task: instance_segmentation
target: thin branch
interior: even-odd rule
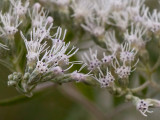
[[[16,96],[11,98],[5,99],[0,101],[0,106],[6,106],[19,104],[23,102],[29,101],[40,96],[46,91],[49,91],[47,90],[54,86],[56,85],[54,84],[50,84],[48,85],[42,86],[36,90],[35,90],[33,98],[32,96],[31,98],[23,95]]]
[[[95,104],[90,101],[84,96],[74,87],[72,86],[74,85],[68,85],[68,83],[66,87],[65,85],[60,88],[60,92],[63,94],[64,94],[72,100],[74,100],[74,101],[79,103],[80,104],[85,108],[95,117],[96,117],[97,120],[108,120],[110,119],[106,116],[105,116],[103,112],[99,110],[99,109]]]
[[[136,88],[131,89],[131,92],[134,93],[144,90],[150,83],[150,81],[146,81],[144,84]]]
[[[158,59],[152,68],[151,72],[152,71],[153,72],[159,67],[160,63],[160,57],[159,55]]]
[[[12,72],[14,72],[14,69],[10,66],[12,65],[10,65],[4,61],[5,60],[0,59],[0,64],[2,65]]]

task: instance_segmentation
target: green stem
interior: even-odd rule
[[[29,98],[31,97],[27,97],[23,95],[16,96],[11,98],[5,99],[0,101],[0,106],[6,106],[18,104],[23,102],[31,100],[40,96],[46,91],[51,91],[47,89],[51,89],[49,88],[53,87],[53,84],[51,87],[44,88],[40,90],[35,92],[33,96],[34,97]]]
[[[11,70],[9,71],[14,72],[14,69],[10,66],[12,65],[10,65],[4,61],[0,59],[0,64],[7,68],[9,69],[7,70]]]
[[[27,101],[32,99],[30,98],[29,98],[23,95],[19,95],[21,96],[12,97],[14,98],[5,99],[0,101],[0,106],[7,106],[16,104],[22,102]],[[34,96],[35,97],[37,94],[34,95]]]
[[[156,62],[154,66],[153,66],[151,71],[154,72],[155,72],[155,70],[159,67],[160,63],[160,56],[159,56],[157,61]]]
[[[144,84],[136,88],[131,89],[131,92],[134,93],[141,91],[147,87],[150,83],[150,81],[146,81]]]
[[[152,81],[154,80],[150,81],[152,87],[156,88],[156,89],[160,90],[160,86],[154,81]]]

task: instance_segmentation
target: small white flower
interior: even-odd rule
[[[25,15],[27,12],[28,7],[29,5],[29,1],[27,0],[26,1],[24,4],[24,7],[22,4],[21,0],[10,0],[11,3],[14,7],[14,14],[15,14],[19,16]]]
[[[99,77],[98,79],[95,75],[95,79],[101,84],[101,87],[111,87],[113,84],[115,80],[116,79],[112,76],[111,72],[108,71],[108,69],[107,67],[106,74],[105,76],[99,67]]]
[[[137,110],[141,112],[142,115],[147,116],[146,113],[149,112],[147,113],[152,113],[154,111],[150,111],[148,110],[150,106],[154,106],[153,105],[148,103],[147,101],[143,100],[139,100],[139,102],[137,104]]]
[[[94,2],[95,6],[95,11],[99,18],[102,19],[103,22],[106,22],[108,18],[109,14],[111,11],[111,0],[95,0],[95,4]]]
[[[124,34],[125,40],[127,40],[129,42],[133,43],[138,42],[142,40],[142,38],[146,32],[146,29],[144,27],[137,24],[138,25],[132,24],[131,23],[131,28],[130,33],[128,29]]]
[[[52,40],[52,46],[46,59],[48,61],[49,61],[50,64],[58,64],[59,66],[63,66],[71,64],[77,64],[73,62],[71,62],[70,63],[69,58],[73,56],[75,54],[76,54],[79,49],[73,46],[70,51],[68,51],[69,45],[70,47],[70,42],[66,44],[64,41],[66,33],[66,29],[64,32],[64,35],[62,35],[62,28],[58,27],[57,32],[54,36],[55,38],[50,39]]]
[[[112,9],[112,10],[116,11],[120,11],[124,9],[125,8],[126,8],[127,3],[128,5],[128,0],[111,0],[111,4],[110,5]]]
[[[53,73],[58,75],[63,73],[62,72],[68,71],[74,64],[78,64],[78,62],[71,62],[70,63],[69,58],[72,56],[79,50],[74,48],[76,47],[73,47],[67,54],[66,52],[70,44],[70,43],[67,44],[63,43],[62,44],[54,45],[53,45],[51,49],[47,51],[46,49],[46,51],[42,58],[39,61],[39,57],[38,59],[36,69],[37,70],[41,73],[45,73],[50,71],[51,72],[55,72]],[[61,67],[68,65],[71,64],[69,67],[64,70],[63,71]],[[80,65],[80,62],[79,63]]]
[[[67,30],[64,30],[64,33],[61,27],[58,27],[56,34],[55,33],[54,38],[51,39],[53,43],[58,43],[56,44],[61,43],[59,44],[63,43],[64,40],[67,32]]]
[[[71,74],[71,78],[77,81],[78,82],[85,81],[86,79],[86,77],[90,76],[90,72],[86,74],[80,73],[80,71],[87,65],[85,64],[84,63],[78,71],[77,70],[72,73]]]
[[[48,71],[48,66],[45,62],[39,61],[38,61],[36,66],[36,70],[37,70],[41,73],[49,72]]]
[[[154,32],[158,32],[160,29],[160,13],[155,9],[152,14],[150,12],[147,19],[144,23],[144,24],[150,31]]]
[[[104,24],[100,18],[93,18],[93,16],[89,16],[91,17],[87,17],[85,20],[85,24],[81,24],[82,28],[87,31],[91,33],[93,35],[97,37],[103,36],[105,33],[105,22]]]
[[[73,8],[74,14],[72,16],[76,18],[76,20],[86,18],[91,15],[93,10],[94,6],[92,3],[92,1],[88,0],[73,0],[71,6],[72,10]]]
[[[73,46],[71,50],[68,52],[67,53],[68,48],[70,45],[70,43],[67,44],[63,43],[59,44],[55,43],[53,43],[53,45],[50,51],[47,59],[52,63],[50,64],[56,63],[61,66],[63,66],[68,65],[73,63],[69,61],[69,58],[73,56],[75,54],[76,54],[79,49]]]
[[[0,13],[0,18],[3,26],[1,27],[0,28],[1,36],[13,37],[14,35],[18,30],[19,25],[23,22],[21,21],[19,21],[19,17],[18,16],[14,16],[13,13],[9,12],[4,14]]]
[[[127,12],[128,11],[122,11],[118,12],[112,12],[112,14],[108,17],[112,19],[113,20],[107,21],[107,23],[112,25],[118,27],[123,30],[126,30],[129,24],[129,16]]]
[[[120,79],[121,78],[128,78],[128,77],[131,73],[131,68],[132,67],[128,66],[123,65],[123,66],[116,68],[115,72],[115,74],[116,72]]]
[[[131,49],[131,45],[127,43],[123,44],[125,45],[121,45],[121,49],[122,51],[120,53],[120,60],[123,62],[131,62],[135,60],[135,56],[137,53],[138,52],[134,49],[135,48]]]
[[[138,15],[133,16],[133,18],[132,18],[134,23],[139,23],[143,25],[144,25],[144,24],[147,20],[148,17],[149,7],[147,7],[144,5],[143,4],[140,10]]]
[[[132,20],[135,19],[135,16],[139,16],[139,15],[141,11],[141,9],[144,4],[145,0],[130,0],[128,3],[126,11],[127,9],[128,12],[131,20],[132,18]]]
[[[105,63],[109,64],[112,63],[113,59],[114,59],[114,55],[109,55],[107,56],[104,52],[103,55],[105,57],[102,58],[102,62]]]
[[[45,25],[47,21],[48,12],[43,10],[45,9],[43,8],[40,10],[35,7],[33,7],[33,9],[29,11],[29,15],[31,19],[32,23],[32,26],[35,27],[41,27],[45,26]]]
[[[53,17],[49,16],[47,18],[47,22],[50,24],[52,24],[54,20]]]
[[[85,74],[81,73],[79,73],[76,71],[75,71],[71,74],[71,78],[77,81],[77,82],[84,81],[86,78]]]
[[[60,66],[56,66],[56,67],[51,68],[51,72],[52,70],[55,75],[59,75],[63,74],[63,71],[61,67]]]
[[[46,35],[41,34],[43,35],[41,37],[37,36],[37,32],[39,32],[34,28],[32,32],[31,30],[30,37],[30,41],[27,40],[24,36],[22,32],[21,31],[21,35],[25,43],[27,51],[28,52],[26,58],[27,56],[28,61],[33,61],[37,60],[37,59],[41,53],[45,51],[47,48],[45,48],[47,44],[46,43],[45,41],[43,44],[41,43],[45,36]]]
[[[121,66],[117,59],[116,57],[115,59],[115,64],[113,61],[112,65],[115,70],[115,72],[118,76],[119,78],[123,79],[124,78],[128,78],[131,73],[131,72],[135,71],[136,68],[134,67],[138,64],[139,60],[139,58],[134,65],[131,65],[131,63],[128,65],[127,66],[124,60],[122,63],[122,64]]]
[[[111,31],[107,32],[106,31],[105,38],[105,43],[108,50],[109,51],[113,54],[116,52],[118,52],[116,51],[120,49],[120,45],[117,40],[115,35],[115,31],[109,32]],[[114,46],[114,47],[113,48],[113,46]]]
[[[48,22],[45,22],[47,23],[43,26],[38,27],[37,30],[37,35],[39,38],[44,35],[46,39],[52,39],[50,38],[54,37],[54,35],[52,36],[50,35],[50,31],[53,25],[52,22],[49,26],[48,28]]]
[[[38,2],[34,4],[33,7],[35,9],[40,10],[41,7],[40,2],[39,4]]]
[[[140,49],[145,46],[145,45],[147,41],[147,39],[145,42],[143,38],[147,31],[147,29],[142,26],[138,24],[137,25],[133,24],[131,24],[131,28],[130,33],[128,29],[124,34],[124,37],[126,41],[133,45],[134,45],[135,48],[139,50]]]
[[[94,52],[94,54],[90,48],[89,53],[89,54],[88,56],[85,52],[84,55],[85,56],[82,56],[83,61],[87,64],[88,70],[92,71],[96,69],[101,65],[101,61],[97,58],[97,51]]]

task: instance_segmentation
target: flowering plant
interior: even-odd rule
[[[114,96],[123,97],[126,101],[131,102],[135,105],[138,111],[144,116],[146,116],[154,111],[148,110],[151,108],[160,107],[160,101],[149,96],[146,93],[142,92],[148,88],[160,89],[157,79],[154,75],[159,73],[160,58],[159,49],[157,53],[156,61],[152,61],[152,55],[154,51],[152,44],[158,49],[160,44],[159,40],[160,34],[160,13],[157,9],[153,9],[151,12],[149,7],[145,4],[146,0],[74,0],[46,0],[42,0],[36,3],[30,1],[10,0],[9,4],[10,6],[8,10],[4,12],[3,9],[0,13],[0,33],[1,41],[0,45],[1,49],[0,52],[5,55],[0,57],[0,62],[13,73],[8,76],[8,86],[13,86],[21,94],[28,97],[32,97],[36,88],[49,82],[56,84],[62,84],[72,82],[84,83],[94,87],[105,88]],[[57,23],[54,18],[54,14],[58,14]],[[59,20],[62,24],[60,26],[56,26]],[[68,42],[67,34],[70,34],[71,37]],[[90,49],[87,53],[85,46]],[[64,26],[69,30],[63,30]],[[47,5],[48,10],[44,9]],[[147,92],[150,93],[149,89]]]

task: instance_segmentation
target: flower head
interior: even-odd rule
[[[22,32],[21,31],[21,35],[25,43],[25,44],[27,51],[27,56],[26,56],[28,60],[29,61],[33,61],[37,60],[40,54],[46,50],[46,48],[45,48],[47,44],[45,43],[47,42],[42,43],[42,39],[43,40],[45,36],[43,33],[41,37],[40,37],[36,34],[39,34],[39,30],[38,32],[34,27],[33,31],[31,31],[30,36],[30,41],[27,40],[24,36]]]
[[[46,25],[46,22],[49,22],[47,20],[48,12],[44,10],[44,8],[41,9],[41,10],[38,8],[34,6],[33,7],[32,12],[30,9],[29,14],[29,15],[31,19],[33,28],[34,27],[39,27],[40,28]]]
[[[71,74],[71,78],[77,81],[78,82],[85,81],[88,76],[90,76],[90,72],[86,74],[82,73],[80,73],[83,68],[86,67],[86,64],[83,64],[79,70],[77,70],[72,73]]]
[[[125,45],[121,45],[121,49],[122,51],[120,53],[120,60],[123,62],[131,62],[135,60],[135,55],[137,54],[137,50],[136,52],[134,48],[132,49],[131,50],[131,45],[127,43],[123,44]]]
[[[115,35],[115,31],[109,32],[111,31],[107,32],[106,31],[105,38],[105,43],[108,51],[109,51],[113,54],[116,52],[118,52],[116,51],[120,49],[120,45],[117,40]],[[113,48],[113,46],[114,46],[114,47]]]
[[[144,23],[144,24],[150,31],[154,32],[158,32],[160,29],[160,13],[155,9],[152,14],[150,12],[147,19]]]
[[[27,12],[28,7],[29,5],[29,1],[27,0],[26,1],[23,6],[21,0],[10,0],[10,1],[14,8],[14,14],[18,15],[19,16],[25,15]]]
[[[134,18],[140,15],[141,9],[144,4],[145,0],[132,0],[128,1],[128,4],[126,9],[127,9],[129,16],[131,20],[132,20],[136,19]]]
[[[20,21],[18,16],[13,15],[13,14],[10,10],[10,12],[2,14],[1,12],[0,14],[0,18],[2,22],[2,25],[4,26],[0,27],[1,36],[11,37],[15,36],[14,35],[18,30],[19,25],[23,22],[21,21]]]
[[[124,52],[124,54],[122,51],[121,55],[120,60],[121,58],[121,62],[123,64],[119,64],[121,63],[117,60],[117,58],[115,58],[115,63],[114,61],[112,65],[115,70],[115,72],[119,77],[119,78],[123,79],[124,78],[128,78],[132,71],[133,72],[136,68],[135,67],[139,61],[139,58],[132,66],[131,61],[135,60],[132,58],[134,58],[134,54],[129,53],[129,54]]]
[[[96,37],[100,37],[104,35],[105,33],[105,25],[100,18],[95,18],[92,16],[90,16],[85,19],[85,24],[81,24],[82,28],[87,31],[89,32]]]
[[[97,16],[101,19],[102,19],[102,22],[106,22],[109,16],[109,14],[111,11],[111,0],[99,0],[97,1],[95,0],[95,12]]]
[[[143,40],[143,38],[142,38],[145,34],[146,33],[146,29],[142,26],[138,24],[137,25],[133,24],[131,24],[131,29],[130,33],[128,29],[124,34],[125,40],[129,42],[130,43],[138,44],[142,44]]]
[[[122,30],[126,30],[128,26],[129,22],[129,16],[127,12],[128,11],[121,11],[119,12],[114,12],[108,17],[112,20],[108,20],[107,23],[117,27],[121,29]]]
[[[146,113],[149,112],[147,113],[152,113],[154,111],[150,111],[148,110],[150,106],[153,106],[153,104],[151,104],[144,100],[139,100],[139,102],[137,104],[137,110],[139,110],[140,111],[142,115],[147,116]]]
[[[74,14],[72,15],[76,20],[81,19],[79,20],[83,19],[82,20],[85,18],[86,18],[92,14],[94,7],[94,6],[90,0],[73,0],[71,6],[72,10],[73,8]]]
[[[88,54],[84,53],[84,56],[82,56],[83,61],[87,64],[88,70],[92,71],[98,68],[99,66],[100,68],[101,62],[97,57],[97,52],[96,50],[93,54],[93,52],[90,48],[89,53],[91,55],[86,55]]]
[[[95,75],[95,79],[101,84],[101,87],[111,87],[113,84],[115,80],[116,79],[112,76],[111,72],[108,71],[108,68],[107,68],[105,76],[101,70],[100,68],[99,71],[99,77],[98,79]]]
[[[108,64],[112,63],[113,60],[115,56],[113,55],[109,55],[107,56],[104,52],[103,54],[104,58],[103,56],[102,61],[105,65],[107,63]]]

